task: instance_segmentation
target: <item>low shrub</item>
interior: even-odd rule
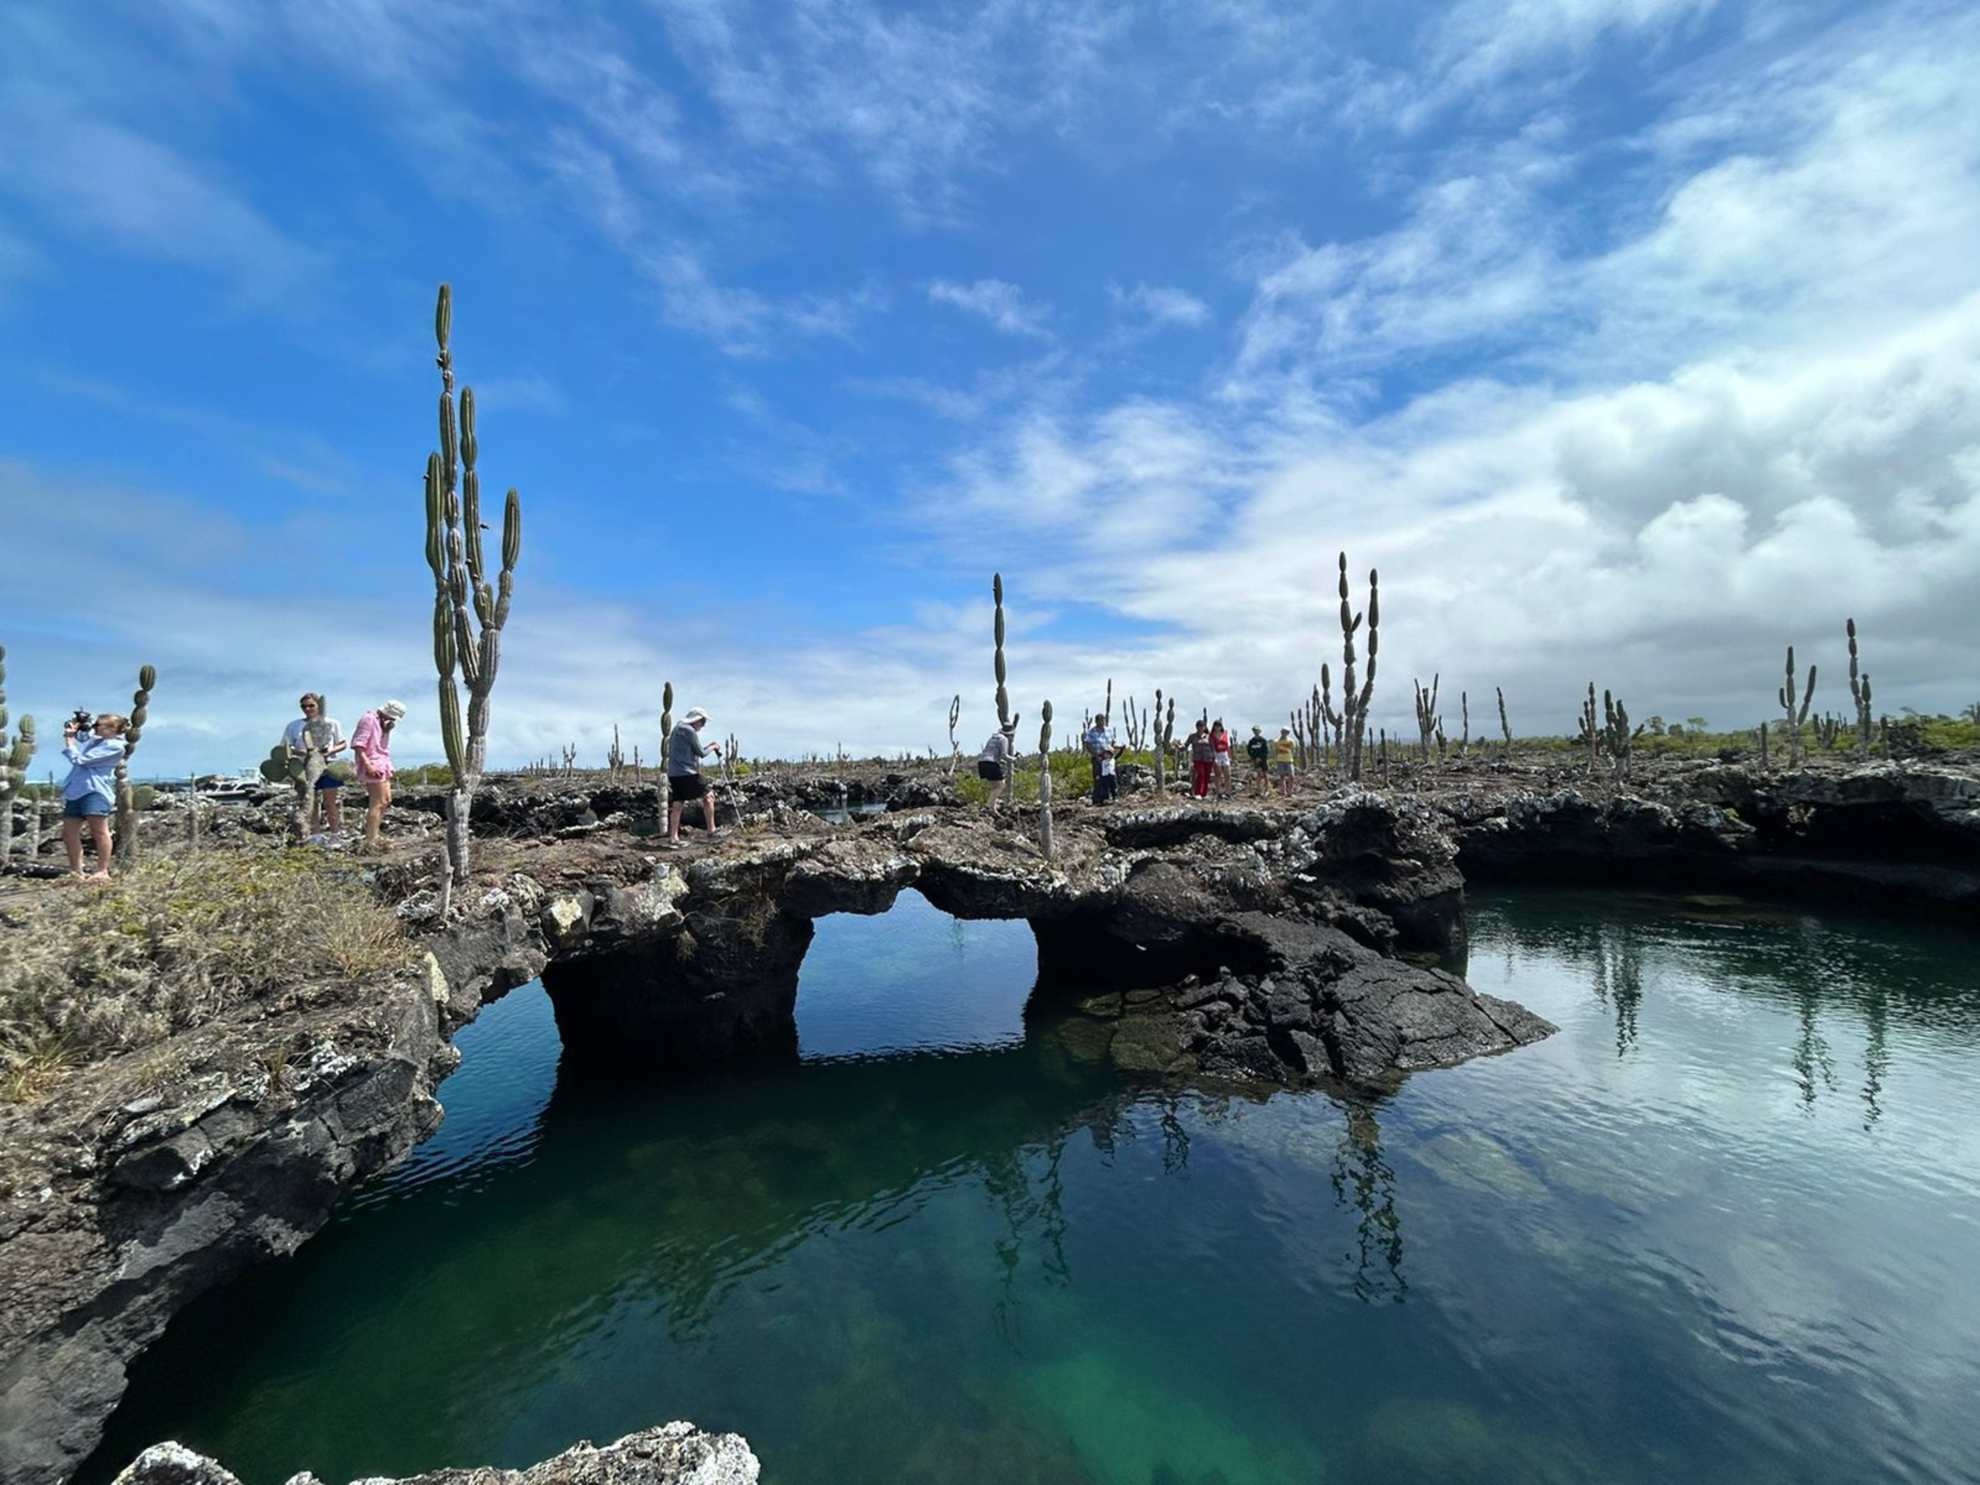
[[[399,920],[347,860],[301,850],[276,853],[219,853],[139,864],[100,890],[52,885],[0,927],[0,1098],[17,1101],[34,1097],[70,1068],[143,1046],[202,1023],[241,1003],[328,978],[362,979],[396,971],[410,961],[416,947]]]

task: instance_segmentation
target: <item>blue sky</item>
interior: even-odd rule
[[[1466,689],[1478,732],[1503,686],[1516,731],[1570,731],[1587,680],[1624,695],[1634,713],[1748,724],[1770,710],[1786,644],[1823,669],[1814,709],[1844,710],[1842,620],[1856,616],[1881,706],[1950,711],[1980,694],[1980,19],[1968,5],[1471,0],[1440,7],[1260,3],[943,5],[207,0],[0,4],[0,468],[10,706],[42,715],[118,705],[141,661],[161,672],[143,753],[156,771],[240,767],[263,753],[307,685],[345,719],[391,694],[412,704],[402,756],[437,757],[419,477],[433,440],[435,284],[454,284],[456,365],[478,394],[484,484],[521,489],[526,535],[495,704],[490,756],[511,764],[574,744],[595,761],[616,724],[651,757],[663,678],[754,754],[944,748],[948,697],[961,692],[966,748],[992,726],[988,575],[1005,573],[1014,704],[1076,718],[1104,687],[1273,725],[1339,655],[1334,554],[1384,574],[1378,721],[1408,729],[1412,678],[1440,674],[1448,729]]]

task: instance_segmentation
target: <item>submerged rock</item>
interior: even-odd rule
[[[393,1480],[370,1476],[360,1485],[752,1485],[759,1479],[759,1464],[743,1438],[733,1434],[708,1434],[682,1421],[632,1434],[602,1448],[583,1442],[551,1459],[525,1469],[451,1468]],[[115,1485],[241,1485],[241,1481],[218,1462],[173,1442],[152,1446],[118,1476]],[[314,1474],[306,1472],[293,1476],[287,1485],[323,1485]]]

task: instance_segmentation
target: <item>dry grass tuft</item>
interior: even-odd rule
[[[366,979],[393,972],[412,961],[414,945],[401,923],[348,861],[308,851],[246,854],[208,853],[188,860],[145,862],[100,891],[54,887],[0,928],[0,1099],[17,1102],[36,1098],[71,1068],[153,1042],[211,1019],[236,1005],[327,978]]]

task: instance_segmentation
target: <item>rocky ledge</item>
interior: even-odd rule
[[[681,1421],[627,1436],[602,1448],[584,1442],[551,1459],[524,1470],[484,1468],[439,1470],[396,1481],[374,1478],[360,1485],[752,1485],[759,1479],[759,1464],[743,1439],[733,1434],[710,1435]],[[217,1462],[172,1442],[151,1447],[118,1476],[116,1485],[241,1485],[239,1479]],[[313,1473],[294,1475],[285,1485],[323,1485]]]
[[[1690,890],[1756,891],[1817,900],[1837,900],[1973,923],[1980,920],[1980,779],[1970,770],[1916,763],[1875,763],[1849,769],[1770,774],[1740,766],[1704,766],[1665,773],[1625,787],[1577,782],[1506,790],[1457,788],[1439,792],[1435,806],[1446,821],[1466,878],[1513,876],[1552,880],[1680,885]]]

